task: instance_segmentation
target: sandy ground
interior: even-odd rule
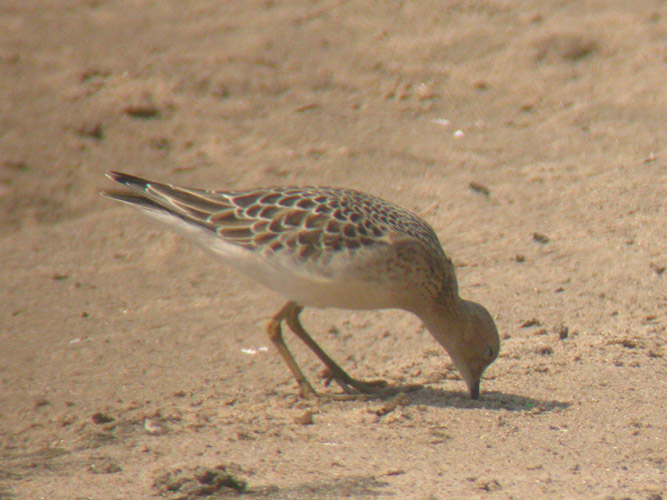
[[[284,499],[390,498],[423,499],[593,498],[658,500],[667,496],[667,369],[665,343],[667,300],[667,167],[665,150],[667,105],[667,7],[663,1],[516,2],[499,0],[398,2],[282,1],[4,0],[0,5],[0,499],[109,499],[235,497],[243,482],[248,497]],[[291,184],[343,185],[367,191],[414,210],[432,224],[457,267],[462,295],[484,304],[495,316],[503,341],[501,357],[486,373],[481,401],[469,400],[447,357],[415,318],[396,311],[307,310],[303,319],[317,340],[355,376],[425,385],[396,399],[321,403],[299,401],[293,379],[265,336],[264,324],[283,299],[254,285],[189,243],[97,194],[111,185],[102,174],[111,168],[180,184],[218,189]],[[320,389],[320,363],[289,336],[297,357]]]

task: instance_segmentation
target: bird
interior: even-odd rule
[[[453,262],[445,253],[435,232],[429,224],[411,212],[383,199],[349,188],[323,187],[270,187],[245,190],[213,190],[197,189],[156,182],[120,172],[108,171],[105,176],[125,187],[120,190],[102,191],[102,195],[131,206],[200,245],[246,276],[286,298],[288,302],[266,323],[268,336],[298,384],[300,398],[353,399],[386,390],[388,384],[382,380],[363,381],[350,376],[319,346],[302,326],[299,316],[305,307],[357,310],[398,309],[417,315],[434,338],[446,351],[465,383],[472,399],[480,398],[480,383],[483,372],[498,357],[500,346],[498,331],[492,316],[482,304],[461,298]],[[317,392],[304,375],[283,339],[283,322],[326,366],[327,384],[333,380],[341,387],[343,393]]]

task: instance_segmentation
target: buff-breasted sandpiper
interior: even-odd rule
[[[288,301],[268,323],[268,335],[298,382],[302,398],[322,397],[306,379],[283,340],[281,326],[283,319],[290,328],[319,358],[346,394],[327,396],[344,399],[350,395],[375,392],[386,385],[383,381],[366,382],[352,378],[320,348],[300,324],[299,315],[304,307],[336,308],[366,310],[395,308],[412,312],[420,318],[437,342],[444,347],[463,378],[473,399],[479,398],[481,375],[499,354],[500,342],[494,321],[483,305],[460,298],[453,263],[446,255],[433,229],[419,217],[389,202],[352,189],[320,187],[263,188],[241,191],[216,191],[186,188],[154,182],[123,173],[107,172],[109,178],[130,188],[128,192],[108,192],[103,195],[128,204],[195,241],[252,279],[286,297]]]

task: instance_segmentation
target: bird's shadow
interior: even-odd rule
[[[472,409],[481,408],[489,410],[522,411],[534,411],[540,413],[568,409],[573,403],[555,400],[543,400],[515,394],[511,394],[498,391],[489,391],[483,392],[478,400],[471,399],[467,392],[447,390],[428,386],[400,385],[391,386],[371,399],[388,400],[402,393],[409,395],[406,406],[421,405],[439,408],[453,408]]]

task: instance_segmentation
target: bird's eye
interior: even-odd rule
[[[490,346],[486,348],[485,355],[488,360],[489,359],[493,359],[495,354],[494,349],[494,348]]]

